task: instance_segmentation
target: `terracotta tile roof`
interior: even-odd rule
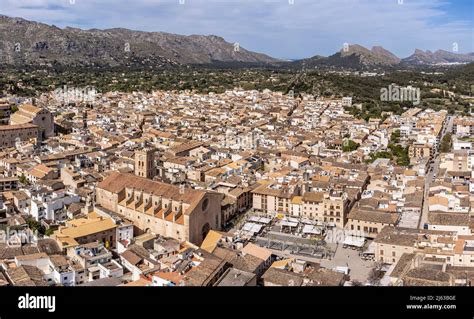
[[[23,124],[5,125],[0,125],[0,131],[14,130],[19,129],[34,128],[38,128],[38,126],[36,125],[30,124],[26,123],[28,124]]]
[[[30,104],[24,104],[19,107],[20,111],[23,111],[36,114],[37,113],[41,111],[42,109],[37,107]]]
[[[431,224],[438,225],[461,226],[468,226],[470,221],[470,217],[468,213],[447,213],[439,212],[441,213],[430,212],[428,216],[429,223]]]
[[[366,221],[385,224],[394,225],[398,220],[399,216],[395,213],[385,212],[373,210],[363,210],[356,208],[350,212],[348,219]]]
[[[137,265],[140,261],[141,263],[142,258],[130,250],[127,250],[121,254],[121,257],[128,261],[129,263],[133,265]]]
[[[320,202],[323,200],[325,192],[306,192],[303,196],[303,201],[308,202]]]
[[[115,222],[110,218],[95,218],[91,219],[80,219],[74,220],[70,222],[71,227],[61,228],[54,233],[54,235],[62,240],[65,239],[62,237],[68,237],[74,239],[97,233],[115,228],[116,226]],[[74,221],[77,223],[72,223]]]
[[[119,193],[127,187],[142,191],[146,193],[153,193],[153,195],[160,196],[177,201],[183,201],[183,203],[189,204],[192,208],[199,203],[206,193],[203,191],[191,189],[186,189],[181,195],[179,187],[172,185],[155,181],[129,174],[114,172],[97,185],[97,187],[113,193]],[[186,211],[190,211],[193,209],[189,209]]]
[[[269,259],[271,256],[271,251],[265,248],[256,245],[251,243],[249,243],[242,249],[242,253],[251,255],[265,261]]]

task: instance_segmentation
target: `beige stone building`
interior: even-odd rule
[[[454,286],[457,280],[460,284],[461,283],[455,274],[457,271],[450,267],[442,260],[435,259],[428,257],[421,253],[404,253],[394,267],[388,276],[390,280],[390,285],[395,286],[444,286]],[[468,272],[467,272],[465,267],[460,267],[460,271],[464,270],[463,276],[465,281]]]
[[[71,188],[76,189],[84,186],[86,182],[85,180],[78,171],[76,171],[71,167],[62,167],[60,171],[60,177],[63,183],[68,186],[73,187]]]
[[[456,232],[430,230],[405,228],[385,227],[374,240],[376,246],[375,251],[375,261],[391,264],[396,263],[404,253],[421,253],[427,257],[442,260],[448,264],[453,265],[455,260],[453,260],[457,238]]]
[[[156,175],[156,169],[154,163],[154,158],[155,150],[148,148],[143,149],[135,152],[135,175],[146,178],[151,179]]]
[[[51,237],[57,241],[60,248],[65,251],[70,247],[74,247],[79,245],[97,241],[104,243],[106,247],[115,247],[116,239],[116,232],[117,226],[112,218],[105,218],[93,212],[85,218],[74,219],[67,222],[65,226],[61,226],[58,230],[55,231]]]
[[[28,124],[8,125],[0,125],[0,148],[4,148],[11,147],[15,146],[17,140],[23,141],[27,141],[31,139],[37,139],[39,135],[39,127],[35,125],[26,123]]]
[[[349,201],[346,194],[342,192],[306,192],[302,197],[301,215],[307,218],[334,225],[339,228],[344,228],[347,220],[347,215],[349,211]]]
[[[351,211],[348,216],[348,221],[346,227],[348,230],[362,232],[366,238],[375,238],[385,226],[396,226],[400,216],[396,213],[383,211],[373,210],[369,210],[365,208],[354,207]]]
[[[433,155],[434,149],[431,144],[414,144],[410,145],[408,150],[408,154],[411,160],[412,159],[429,158]]]
[[[284,186],[277,184],[272,185],[268,184],[264,184],[259,186],[252,191],[253,199],[253,209],[266,213],[271,213],[290,214],[290,207],[293,195],[297,193],[296,187]]]
[[[33,124],[39,127],[39,137],[43,139],[54,136],[54,118],[52,114],[49,110],[43,108],[39,108],[35,106],[29,104],[25,104],[20,106],[18,111],[12,114],[10,118],[10,124],[15,125]]]
[[[98,205],[115,212],[132,221],[140,233],[149,231],[167,237],[171,237],[182,241],[186,240],[197,244],[201,243],[210,229],[220,230],[221,220],[221,208],[222,194],[191,189],[186,189],[128,174],[113,172],[96,187],[96,200]]]

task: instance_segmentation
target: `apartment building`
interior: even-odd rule
[[[17,190],[18,188],[18,178],[14,177],[3,177],[5,178],[0,178],[0,192],[6,191]]]
[[[424,158],[428,158],[432,157],[434,153],[434,149],[431,144],[423,143],[414,143],[409,146],[408,153],[410,159],[414,159],[418,160]]]
[[[343,192],[329,191],[331,192],[305,192],[301,201],[301,216],[324,223],[330,226],[334,226],[343,229],[347,221],[347,217],[349,210],[349,206],[350,202],[347,197],[347,194]]]
[[[474,117],[465,117],[459,118],[459,117],[454,119],[453,126],[453,132],[456,136],[461,137],[469,137],[474,135]]]
[[[66,222],[64,226],[60,226],[59,229],[54,232],[51,237],[57,241],[60,248],[65,251],[70,247],[74,247],[92,242],[102,242],[106,247],[115,247],[116,243],[116,233],[117,223],[111,218],[105,218],[95,213],[91,213],[84,218],[74,219]]]
[[[297,193],[298,188],[294,186],[286,186],[279,184],[262,184],[256,188],[252,191],[253,201],[253,209],[269,214],[278,213],[287,215],[290,214],[290,207],[293,196],[298,194]]]
[[[374,238],[387,226],[396,226],[399,220],[399,216],[397,213],[377,210],[373,210],[366,208],[354,207],[348,215],[348,221],[346,227],[348,230],[362,232],[366,238]]]
[[[454,250],[456,242],[458,238],[456,232],[427,230],[423,229],[400,228],[390,227],[384,227],[374,240],[375,246],[375,260],[381,262],[389,264],[397,263],[403,254],[422,253],[428,257],[441,259],[445,261],[449,264],[453,264],[454,260]]]
[[[67,212],[66,207],[73,203],[77,203],[80,201],[80,197],[73,193],[69,193],[62,190],[50,193],[42,192],[32,196],[31,201],[30,215],[36,220],[39,221],[46,219],[52,221],[63,221],[67,219]]]

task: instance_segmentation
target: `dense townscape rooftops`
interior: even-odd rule
[[[117,92],[95,93],[94,98],[88,101],[49,93],[25,100],[4,95],[0,104],[12,110],[0,128],[0,224],[7,235],[0,246],[1,285],[38,286],[241,286],[470,285],[474,266],[474,236],[472,232],[473,175],[474,155],[473,144],[474,118],[426,108],[410,108],[400,115],[388,112],[381,119],[359,120],[349,113],[360,106],[349,98],[326,98],[303,94],[297,97],[277,92],[235,89],[219,93],[200,94],[190,91]]]

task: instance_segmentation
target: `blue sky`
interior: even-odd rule
[[[213,34],[221,36],[230,42],[239,42],[241,46],[251,50],[265,53],[278,58],[299,58],[317,55],[329,55],[341,49],[344,43],[357,43],[369,48],[379,44],[402,58],[411,54],[415,48],[426,50],[442,49],[452,51],[453,43],[457,43],[459,52],[474,52],[474,0],[294,0],[294,4],[290,4],[291,0],[184,0],[184,4],[180,4],[178,0],[0,0],[0,14],[19,17],[55,25],[61,27],[69,26],[83,28],[104,28],[121,27],[146,31],[160,31],[182,34]]]

